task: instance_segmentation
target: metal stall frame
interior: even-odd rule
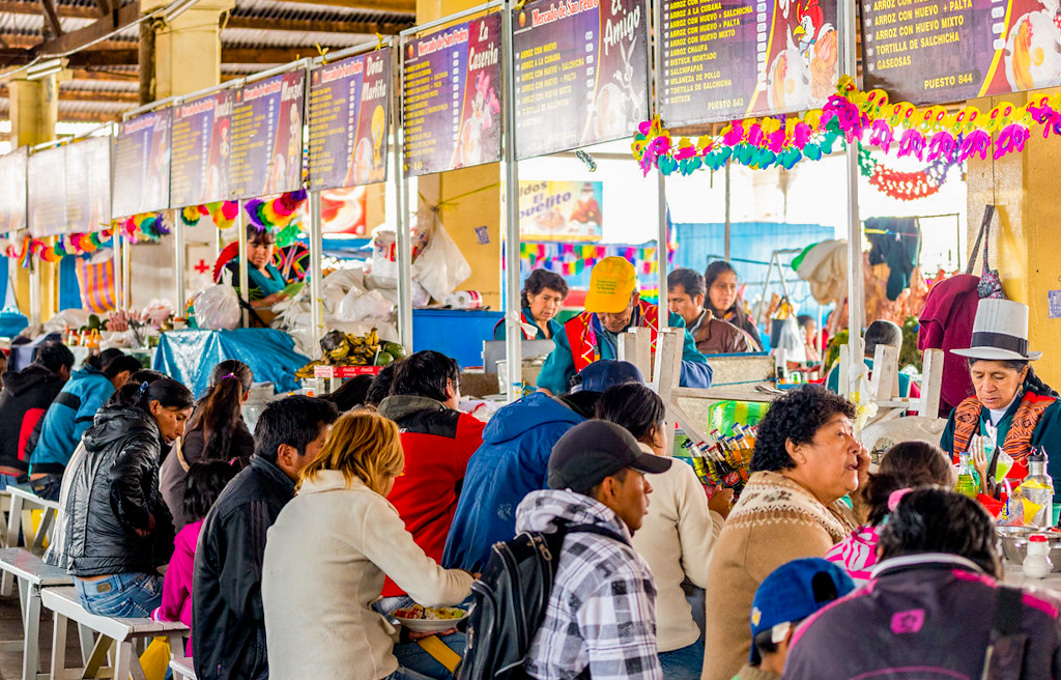
[[[407,40],[414,37],[465,19],[469,19],[496,9],[508,7],[508,0],[493,0],[401,31],[396,40],[398,89],[397,110],[394,117],[395,135],[395,158],[398,201],[396,243],[399,277],[399,329],[400,341],[409,355],[413,350],[412,270],[411,223],[410,215],[409,176],[406,172],[404,146],[405,142],[404,127],[405,83],[404,63]],[[506,41],[503,16],[502,42]]]
[[[862,233],[859,210],[859,186],[858,145],[846,144],[848,227],[848,319],[849,335],[848,346],[851,357],[862,357],[864,353],[862,336],[859,330],[863,324],[865,312],[865,303],[862,278],[862,254],[861,245]],[[856,73],[857,57],[856,32],[856,10],[854,3],[842,1],[838,3],[838,21],[843,39],[841,50],[842,73]],[[841,381],[846,381],[849,393],[857,392],[857,377],[852,371],[846,376],[840,376]],[[839,305],[838,318],[842,310],[842,301]]]
[[[311,336],[314,348],[318,347],[324,332],[322,288],[323,270],[323,245],[321,203],[321,190],[311,188],[307,180],[307,193],[309,201],[309,244],[310,262]],[[309,89],[313,69],[331,63],[351,57],[367,54],[382,48],[393,46],[391,38],[365,42],[311,59],[306,61],[306,93],[304,101],[304,116],[306,135],[304,146],[308,146],[308,135],[310,115],[310,94]],[[387,104],[393,108],[393,95]]]

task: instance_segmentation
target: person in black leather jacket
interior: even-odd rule
[[[265,680],[269,677],[264,614],[261,591],[266,535],[284,507],[294,496],[299,474],[319,453],[338,414],[334,404],[317,398],[294,396],[271,402],[264,410],[255,426],[256,449],[249,465],[228,484],[208,514],[201,529],[195,560],[192,594],[192,634],[195,641],[195,672],[199,680]]]
[[[87,455],[74,471],[65,506],[65,551],[69,573],[73,576],[81,604],[91,613],[112,617],[147,617],[161,602],[162,578],[155,568],[167,562],[172,550],[173,524],[158,487],[161,450],[181,435],[195,401],[189,389],[169,378],[128,384],[95,417],[93,426],[82,436]]]

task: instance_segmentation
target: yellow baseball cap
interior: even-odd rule
[[[635,269],[631,263],[624,258],[612,256],[601,260],[592,269],[589,289],[585,301],[586,310],[593,313],[609,313],[614,314],[622,312],[629,306],[632,295],[637,285]]]

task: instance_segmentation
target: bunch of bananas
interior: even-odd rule
[[[362,336],[357,336],[336,330],[331,331],[321,339],[322,359],[310,362],[296,372],[296,378],[305,379],[314,377],[315,366],[384,366],[405,357],[404,347],[397,343],[381,342],[375,327],[370,332]]]

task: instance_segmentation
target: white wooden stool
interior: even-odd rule
[[[89,613],[80,603],[76,589],[72,587],[44,589],[41,598],[43,605],[54,612],[54,624],[51,680],[72,680],[76,678],[98,678],[109,677],[121,680],[128,679],[131,673],[134,680],[145,680],[144,672],[134,651],[134,642],[146,640],[158,636],[168,637],[173,659],[178,660],[184,659],[184,636],[189,633],[188,628],[179,622],[157,622],[149,618],[110,618]],[[67,626],[69,620],[86,626],[98,634],[92,653],[83,669],[65,669]],[[103,663],[112,645],[116,646],[113,670],[102,670]]]

